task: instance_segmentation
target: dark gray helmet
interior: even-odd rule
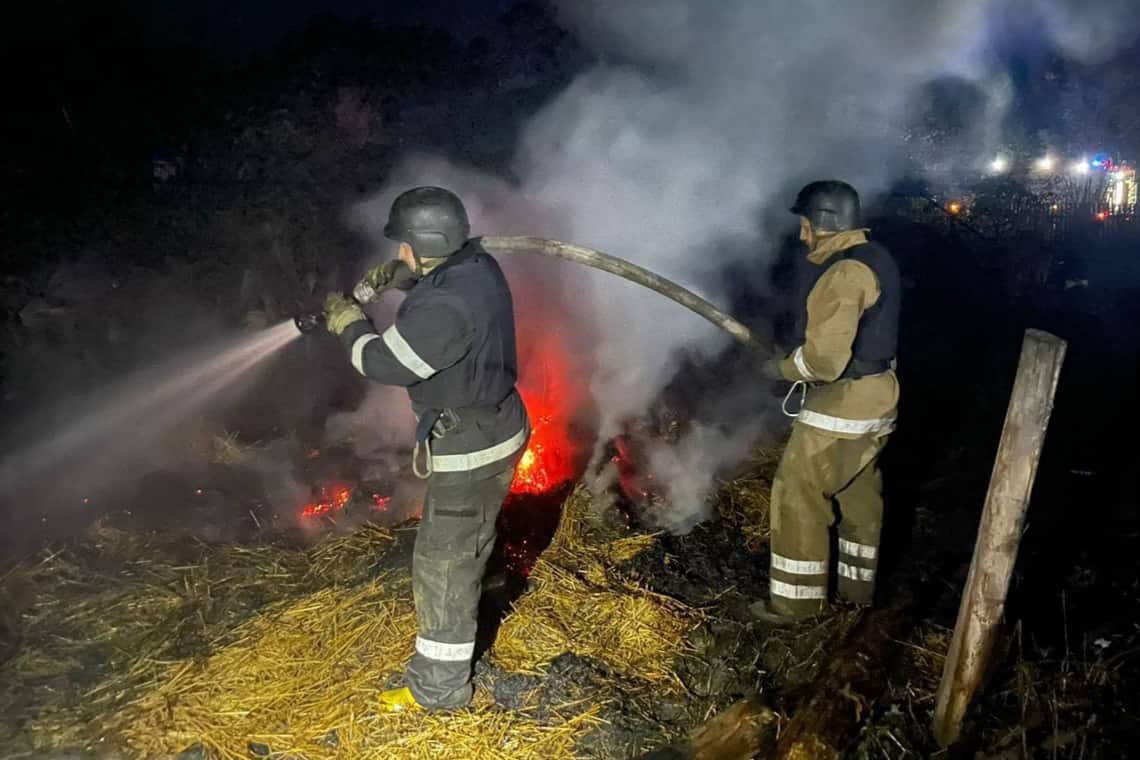
[[[418,187],[400,194],[393,202],[384,231],[385,237],[409,244],[418,258],[437,258],[451,255],[463,247],[470,235],[470,227],[466,211],[459,197],[450,191],[439,187]]]
[[[789,209],[794,213],[807,218],[815,230],[823,231],[843,231],[857,228],[860,223],[860,203],[857,191],[849,184],[836,180],[814,181],[799,191],[793,206]]]

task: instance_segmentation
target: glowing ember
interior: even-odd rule
[[[384,496],[374,493],[371,496],[373,503],[373,509],[377,511],[386,511],[388,508],[392,499],[392,496]]]
[[[616,453],[611,459],[617,466],[619,477],[619,486],[622,493],[627,499],[642,505],[659,504],[663,502],[663,497],[658,488],[653,474],[649,472],[647,467],[648,453],[632,436],[619,435],[612,441]]]
[[[330,488],[322,487],[320,496],[317,500],[306,505],[301,512],[302,517],[315,518],[341,511],[348,504],[352,497],[352,491],[349,487],[337,485]]]

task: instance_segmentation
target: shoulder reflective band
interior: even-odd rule
[[[351,352],[351,364],[362,375],[366,374],[363,365],[363,353],[364,349],[370,342],[380,339],[381,336],[375,333],[367,333],[359,337],[354,341]]]
[[[839,538],[838,543],[840,552],[849,556],[857,558],[870,559],[874,559],[877,554],[877,547],[872,545],[864,544],[842,538]]]
[[[459,644],[452,644],[435,641],[421,637],[416,637],[416,651],[423,656],[433,660],[448,662],[457,662],[470,660],[473,656],[475,641]]]
[[[802,585],[786,583],[774,578],[770,580],[770,589],[772,594],[786,598],[795,599],[824,599],[826,596],[826,587],[814,585]]]
[[[778,570],[792,574],[803,575],[817,575],[826,573],[826,563],[822,561],[812,561],[794,560],[772,552],[771,559],[771,565],[773,569]]]
[[[858,435],[889,431],[894,428],[895,418],[888,418],[857,420],[836,417],[805,409],[800,411],[796,421],[812,427],[833,432]]]
[[[793,354],[793,362],[797,369],[806,381],[815,379],[815,375],[810,370],[803,355],[803,345],[796,348]]]
[[[529,433],[528,428],[524,426],[521,430],[509,439],[493,446],[474,452],[464,454],[434,455],[431,458],[433,472],[463,472],[475,470],[506,458],[518,451],[526,443]]]
[[[852,580],[867,582],[873,581],[875,576],[875,570],[871,568],[866,568],[850,565],[841,561],[837,564],[838,574],[842,577]]]
[[[383,333],[383,340],[399,362],[409,370],[422,379],[427,379],[436,373],[435,369],[418,355],[399,332],[394,324]]]

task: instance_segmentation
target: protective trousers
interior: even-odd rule
[[[774,610],[791,617],[802,617],[817,613],[826,606],[831,552],[831,527],[838,521],[837,591],[841,597],[853,602],[869,604],[873,596],[883,510],[882,481],[877,462],[888,437],[867,436],[851,439],[835,437],[803,424],[796,424],[773,481],[771,509],[771,599]]]
[[[413,587],[418,626],[415,652],[406,670],[406,683],[419,705],[428,708],[460,707],[470,701],[473,689],[470,682],[483,574],[496,538],[496,520],[513,478],[513,467],[490,478],[460,484],[442,483],[437,475],[429,481],[423,516],[416,539],[412,567]]]

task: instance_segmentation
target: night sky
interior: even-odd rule
[[[461,39],[472,37],[486,29],[500,13],[515,4],[515,0],[417,0],[411,3],[392,0],[248,0],[238,3],[215,0],[196,2],[155,3],[144,0],[130,0],[129,6],[133,15],[140,19],[145,39],[155,45],[196,45],[208,40],[211,47],[231,50],[244,50],[273,41],[315,15],[325,13],[348,19],[370,18],[381,24],[399,25],[414,24],[442,27]]]

